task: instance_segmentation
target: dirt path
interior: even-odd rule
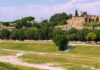
[[[25,51],[15,50],[6,49],[2,49],[0,50],[9,51],[14,51],[19,53],[14,56],[0,56],[0,61],[3,62],[7,62],[18,65],[31,67],[43,69],[46,70],[44,69],[49,70],[65,70],[63,68],[57,67],[51,67],[53,66],[50,66],[54,64],[48,65],[50,64],[42,64],[44,65],[38,64],[32,64],[24,62],[19,59],[18,58],[18,57],[23,55],[24,54],[30,53],[29,54],[31,53],[34,54],[49,55],[56,56],[56,57],[63,56],[68,56],[66,57],[65,58],[69,57],[68,58],[70,57],[71,58],[77,60],[75,59],[87,61],[96,62],[100,63],[100,58],[98,57],[93,57],[81,56],[70,54],[64,54],[56,53],[52,53],[38,52]]]
[[[37,43],[50,44],[55,44],[50,40],[36,40],[38,41],[32,40],[27,40],[23,41],[15,40],[0,40],[1,43],[5,42],[12,43]]]
[[[57,67],[53,67],[48,64],[49,65],[45,64],[46,65],[40,64],[32,64],[24,62],[16,57],[17,56],[0,56],[0,62],[6,62],[16,65],[24,66],[37,68],[47,70],[65,70],[63,68]]]
[[[75,46],[79,45],[88,46],[96,46],[100,47],[100,45],[94,44],[77,44],[69,43],[70,46]]]
[[[83,59],[81,58],[85,59],[89,58],[87,59],[91,60],[89,59],[98,60],[100,61],[100,58],[99,57],[95,57],[91,56],[91,57],[84,56],[72,54],[67,54],[55,53],[42,52],[38,52],[30,51],[24,51],[18,50],[6,49],[0,49],[0,50],[9,51],[17,52],[21,54],[27,54],[27,53],[30,54],[37,54],[46,55],[59,56],[68,56],[69,57]],[[20,56],[20,55],[19,54],[19,56]],[[21,55],[21,56],[22,56],[23,55]]]

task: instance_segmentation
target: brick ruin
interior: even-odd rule
[[[100,16],[92,15],[88,15],[87,12],[81,12],[77,14],[79,15],[78,16],[74,16],[70,19],[65,22],[69,23],[65,25],[59,25],[55,27],[57,28],[61,28],[63,30],[68,30],[72,28],[81,29],[85,26],[83,24],[87,22],[100,22]]]

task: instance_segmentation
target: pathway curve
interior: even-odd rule
[[[59,67],[53,67],[48,64],[43,64],[45,65],[41,64],[32,64],[24,62],[16,57],[17,56],[0,56],[0,62],[6,62],[16,65],[24,66],[37,68],[47,70],[65,70],[63,68]]]

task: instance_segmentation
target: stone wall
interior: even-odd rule
[[[85,18],[83,17],[72,17],[71,19],[67,20],[68,23],[73,25],[78,23],[81,24],[79,23],[84,23],[85,22]]]

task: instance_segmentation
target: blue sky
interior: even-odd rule
[[[22,5],[35,4],[55,4],[56,2],[56,4],[60,3],[64,3],[69,1],[71,0],[58,0],[60,1],[56,0],[2,0],[1,2],[0,0],[0,5],[4,5],[2,6],[7,5],[5,6],[10,5],[8,6],[15,5]]]
[[[52,15],[56,13],[66,12],[67,13],[72,13],[77,9],[80,11],[86,11],[90,13],[88,14],[91,14],[100,15],[99,10],[100,12],[100,0],[1,0],[0,3],[0,21],[10,21],[15,20],[19,18],[21,18],[27,16],[32,16],[36,17],[37,20],[40,20],[42,18],[46,19],[47,17],[47,19]]]

